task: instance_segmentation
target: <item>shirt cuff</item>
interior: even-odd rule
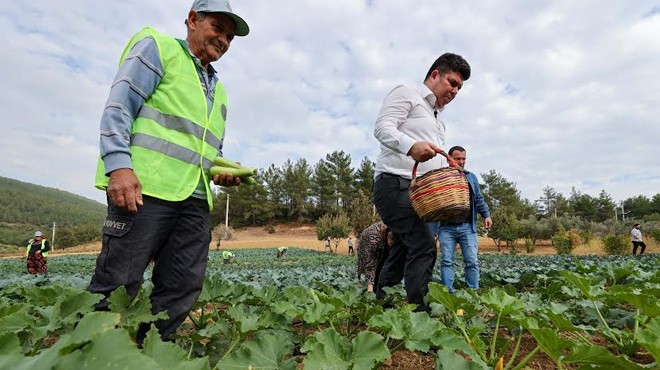
[[[404,134],[403,133],[399,139],[399,144],[397,149],[404,155],[408,155],[408,153],[412,147],[416,142],[416,140]]]
[[[116,153],[107,154],[103,159],[105,170],[106,177],[112,172],[118,169],[125,168],[133,169],[132,168],[131,158],[129,154],[119,152]]]

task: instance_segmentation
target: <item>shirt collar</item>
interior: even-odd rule
[[[422,84],[418,84],[418,91],[423,98],[430,104],[431,108],[437,111],[441,111],[445,108],[444,107],[436,108],[436,103],[437,99],[436,97],[430,89],[425,84],[421,83]]]
[[[188,52],[192,58],[196,66],[197,66],[203,70],[204,70],[204,68],[201,63],[201,61],[194,54],[190,49],[189,44],[186,40],[180,39],[176,39],[184,49],[188,51]],[[213,66],[209,63],[207,71],[209,78],[211,78],[215,76],[217,72]]]

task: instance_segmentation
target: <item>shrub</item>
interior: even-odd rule
[[[652,230],[651,233],[652,238],[657,242],[660,243],[660,229],[654,229],[656,230]]]
[[[223,224],[218,224],[213,228],[212,233],[213,238],[219,240],[229,240],[233,239],[234,235],[234,229],[230,226],[226,226]]]
[[[533,240],[529,238],[527,238],[524,240],[525,248],[527,253],[533,253],[535,250],[535,244]]]
[[[569,255],[573,253],[574,246],[570,237],[567,232],[559,232],[551,238],[553,246],[558,254],[564,254]]]
[[[511,245],[509,245],[509,254],[514,255],[515,255],[519,254],[519,250],[516,248],[516,244],[515,243]]]
[[[628,239],[626,236],[610,234],[603,238],[603,243],[605,251],[610,255],[623,255],[627,254],[628,250]]]
[[[573,246],[578,246],[583,244],[582,232],[576,229],[571,229],[566,232],[566,236],[570,239]]]
[[[269,225],[265,227],[266,231],[270,234],[274,234],[276,231],[275,227],[273,225]]]
[[[589,244],[593,236],[594,232],[591,230],[583,230],[580,234],[582,238],[584,244]]]

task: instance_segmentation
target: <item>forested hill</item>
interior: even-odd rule
[[[101,225],[105,216],[105,205],[93,200],[61,190],[41,186],[4,177],[0,177],[0,244],[20,245],[25,240],[29,239],[35,230],[41,230],[49,237],[54,221],[58,228],[67,228],[78,227],[82,225]]]

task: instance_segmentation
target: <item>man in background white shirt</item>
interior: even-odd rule
[[[640,248],[640,255],[641,255],[645,252],[646,246],[643,240],[642,234],[640,228],[641,230],[641,225],[636,223],[631,231],[631,239],[633,246],[633,253],[631,254],[635,255],[638,247]]]
[[[418,304],[417,311],[429,311],[429,307],[424,303],[436,258],[436,247],[428,225],[416,214],[408,198],[408,189],[415,160],[420,162],[417,174],[421,175],[442,166],[441,157],[436,157],[445,141],[445,127],[438,115],[455,97],[471,73],[470,66],[461,56],[446,52],[434,62],[427,73],[423,83],[413,87],[402,85],[396,87],[386,96],[375,124],[374,135],[380,143],[381,150],[376,162],[374,186],[374,203],[383,221],[393,232],[393,246],[381,272],[377,285],[376,294],[378,298],[386,298],[382,288],[397,285],[404,277],[408,303]]]

